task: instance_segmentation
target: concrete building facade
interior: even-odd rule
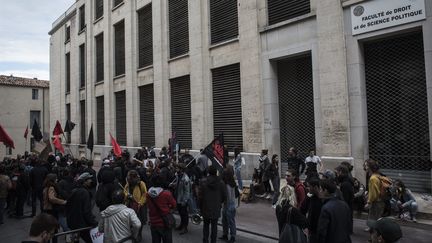
[[[0,75],[0,123],[9,135],[14,140],[15,149],[6,149],[3,143],[0,147],[0,161],[5,157],[16,157],[17,153],[23,155],[26,150],[31,151],[32,144],[31,133],[34,120],[36,120],[42,132],[49,132],[49,121],[50,117],[49,108],[49,81],[10,76]],[[27,139],[23,138],[27,126],[29,130]]]
[[[394,177],[402,178],[418,191],[431,191],[430,141],[431,93],[430,51],[432,2],[428,0],[373,0],[320,0],[284,1],[260,0],[242,1],[184,0],[159,0],[89,1],[79,0],[52,25],[50,44],[51,65],[50,70],[52,81],[50,96],[51,128],[57,120],[84,121],[72,133],[71,149],[81,154],[89,153],[80,142],[91,126],[103,123],[96,135],[102,143],[95,147],[94,156],[100,160],[110,148],[109,133],[124,140],[123,145],[132,149],[143,145],[147,135],[143,133],[143,122],[149,115],[154,122],[154,146],[159,147],[165,146],[173,131],[190,140],[185,147],[198,150],[208,144],[223,129],[230,146],[241,146],[248,163],[244,172],[248,178],[257,162],[257,154],[264,148],[268,148],[270,154],[280,154],[283,162],[287,159],[289,147],[296,146],[301,156],[307,156],[309,148],[314,148],[330,169],[345,159],[354,165],[354,174],[364,181],[363,163],[365,159],[374,158],[383,162],[383,169]],[[141,65],[142,32],[140,18],[142,12],[150,14],[151,64]],[[152,112],[144,114],[143,99],[152,96]],[[213,41],[222,33],[232,33],[227,37],[221,37],[221,41]],[[392,50],[405,55],[399,59],[392,54]],[[80,59],[80,48],[84,46],[85,59]],[[141,88],[147,88],[152,92],[141,95]],[[414,90],[412,96],[406,95],[405,88]],[[103,74],[96,74],[98,69],[103,63]],[[189,83],[186,88],[177,86],[180,82]],[[103,43],[103,51],[97,51],[98,43]],[[380,84],[380,79],[395,85]],[[98,103],[104,110],[98,115]],[[410,40],[413,45],[403,45]],[[220,99],[230,104],[224,106]],[[416,123],[410,124],[410,116]],[[287,165],[282,163],[282,171]]]

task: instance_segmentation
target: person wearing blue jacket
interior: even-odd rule
[[[390,201],[392,208],[392,209],[398,213],[398,218],[403,218],[403,214],[408,211],[409,213],[410,218],[413,222],[417,222],[416,218],[416,214],[418,209],[418,206],[414,196],[410,190],[405,187],[404,183],[400,180],[395,180],[393,184],[393,196],[391,200]]]

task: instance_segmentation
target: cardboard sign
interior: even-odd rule
[[[94,243],[103,243],[103,236],[104,234],[100,232],[99,233],[98,227],[96,227],[90,230],[90,235],[93,242]]]

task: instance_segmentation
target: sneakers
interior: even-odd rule
[[[416,217],[412,217],[412,221],[415,223],[417,223],[417,221]]]
[[[370,232],[370,228],[368,227],[367,227],[363,230],[366,232]]]
[[[273,204],[272,207],[274,209],[276,209],[276,204]]]

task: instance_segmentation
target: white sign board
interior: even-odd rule
[[[355,35],[390,27],[422,20],[426,18],[425,9],[425,4],[424,0],[373,0],[351,6],[352,33]]]
[[[90,230],[90,235],[93,242],[94,243],[103,243],[103,236],[104,234],[98,231],[98,227],[96,227]]]

